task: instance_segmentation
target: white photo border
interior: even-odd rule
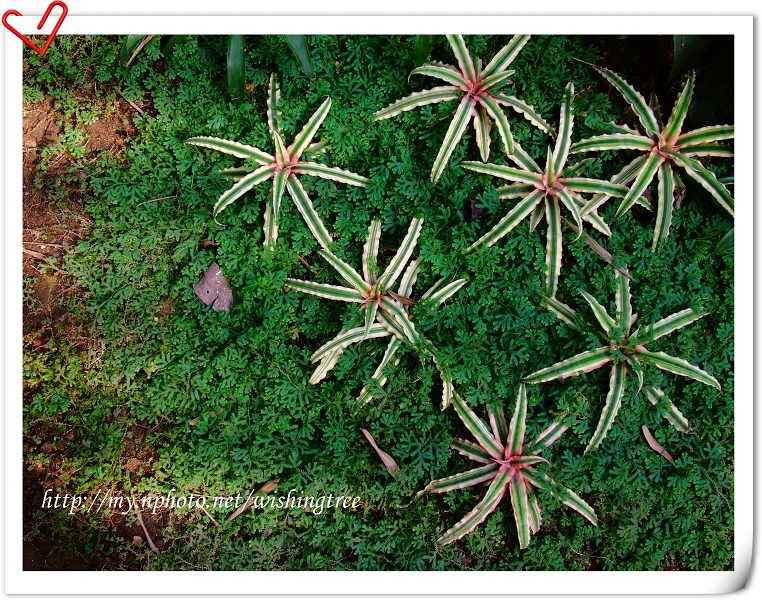
[[[391,594],[501,594],[574,593],[614,594],[618,593],[697,594],[733,592],[745,586],[751,570],[753,532],[753,329],[745,325],[735,329],[735,396],[734,571],[717,572],[437,572],[434,578],[430,572],[200,572],[23,572],[22,559],[22,325],[22,41],[3,28],[4,110],[4,337],[5,437],[4,444],[5,506],[5,592],[29,594],[229,594],[362,594],[371,590]],[[584,16],[403,16],[186,16],[81,16],[70,12],[58,34],[144,34],[147,28],[164,33],[249,34],[282,33],[319,34],[465,33],[500,34],[519,32],[538,34],[733,34],[735,43],[734,80],[736,129],[735,146],[735,196],[739,199],[735,228],[735,317],[753,315],[753,266],[753,18],[749,16]],[[40,14],[13,18],[13,25],[24,33],[35,33]]]

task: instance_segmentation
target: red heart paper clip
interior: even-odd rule
[[[36,45],[27,37],[22,34],[7,22],[10,15],[23,16],[20,12],[12,9],[5,12],[2,17],[2,22],[7,29],[13,33],[28,46],[43,57],[51,44],[68,12],[67,6],[62,1],[56,0],[48,6],[36,29],[40,31],[43,27],[54,7],[59,6],[62,11],[52,31],[49,35],[44,45],[41,49]]]

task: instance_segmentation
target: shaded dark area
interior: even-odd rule
[[[692,70],[696,73],[695,90],[685,129],[689,130],[711,124],[734,123],[734,81],[733,36],[595,36],[601,48],[601,64],[621,74],[651,103],[661,107],[671,107],[680,91],[684,77]],[[624,106],[621,96],[612,88],[610,95],[612,102]],[[634,116],[628,108],[624,115],[631,122]],[[669,115],[662,112],[662,119],[666,120]]]

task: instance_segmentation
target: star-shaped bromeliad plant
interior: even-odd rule
[[[526,383],[537,383],[577,376],[611,363],[610,388],[596,429],[585,451],[596,449],[606,436],[615,419],[625,393],[626,376],[629,371],[635,373],[639,380],[639,389],[643,387],[644,366],[651,365],[668,372],[695,380],[720,390],[720,385],[716,379],[698,367],[682,359],[667,354],[648,350],[646,345],[679,329],[701,318],[707,314],[689,308],[673,314],[649,326],[630,332],[637,318],[632,312],[629,279],[619,271],[615,271],[617,280],[616,303],[616,318],[611,317],[605,309],[594,297],[584,291],[580,292],[590,306],[596,319],[603,331],[606,345],[579,354],[533,373],[525,378]],[[589,333],[589,326],[577,312],[567,305],[554,298],[546,298],[545,305],[563,321],[580,332]],[[680,431],[689,431],[688,422],[676,407],[666,399],[663,392],[650,386],[645,392],[651,403],[663,402],[668,406],[664,417]]]
[[[458,106],[433,165],[431,173],[432,182],[437,183],[453,151],[464,134],[469,122],[473,119],[477,144],[483,161],[489,160],[492,121],[496,125],[507,155],[513,154],[514,142],[510,126],[501,106],[509,107],[521,114],[539,129],[553,135],[553,130],[536,110],[518,97],[506,94],[502,92],[514,71],[506,70],[529,39],[529,35],[515,35],[493,58],[482,70],[480,58],[474,61],[461,35],[446,35],[457,61],[458,67],[435,62],[425,64],[413,70],[411,74],[421,74],[444,80],[448,85],[414,93],[375,113],[377,120],[386,119],[420,106],[446,101],[460,100]]]
[[[651,250],[656,250],[658,243],[668,237],[671,224],[676,185],[675,169],[680,169],[706,189],[730,215],[734,217],[734,201],[728,189],[695,157],[733,157],[733,147],[716,142],[734,138],[734,125],[707,126],[687,132],[681,131],[691,102],[694,84],[694,75],[688,77],[666,125],[661,128],[656,114],[641,95],[618,74],[605,68],[594,68],[620,92],[639,120],[645,133],[620,126],[616,133],[597,136],[575,143],[571,149],[572,153],[609,150],[635,150],[642,153],[626,166],[612,181],[624,185],[632,184],[615,213],[617,218],[629,210],[658,174],[658,211]],[[583,214],[595,210],[612,196],[607,194],[598,194],[582,209]]]
[[[583,218],[605,235],[611,235],[608,226],[593,210],[583,216],[581,210],[588,203],[579,194],[584,193],[604,193],[614,196],[624,196],[628,189],[622,185],[596,179],[563,175],[570,149],[573,124],[573,106],[574,86],[571,82],[566,86],[560,114],[559,132],[554,149],[548,148],[545,169],[541,168],[517,143],[511,159],[521,168],[515,168],[491,163],[465,162],[459,163],[467,169],[505,179],[513,183],[498,189],[501,199],[520,198],[515,207],[488,232],[469,247],[467,251],[472,251],[481,246],[491,246],[517,226],[525,218],[530,215],[530,231],[534,230],[544,216],[547,220],[546,275],[546,289],[551,296],[556,294],[562,259],[561,204],[571,214],[581,234]]]
[[[489,487],[484,497],[471,512],[439,538],[438,542],[443,545],[451,543],[471,532],[496,509],[506,493],[510,496],[518,534],[520,548],[525,548],[530,543],[530,536],[538,531],[542,522],[539,501],[534,488],[545,489],[597,526],[595,510],[575,493],[537,470],[538,463],[549,463],[539,454],[558,440],[568,427],[559,420],[551,425],[530,444],[525,444],[527,401],[526,389],[523,383],[519,389],[513,415],[508,425],[503,408],[489,410],[490,428],[474,413],[457,393],[453,395],[452,403],[460,419],[478,443],[456,438],[450,447],[482,466],[455,475],[432,481],[421,493],[428,491],[442,493],[490,482]]]
[[[287,191],[319,245],[327,250],[332,241],[331,237],[299,180],[298,175],[311,175],[363,188],[369,180],[363,176],[335,167],[331,167],[305,159],[316,153],[325,146],[320,143],[312,144],[313,137],[331,109],[331,97],[327,98],[312,116],[291,145],[285,146],[279,124],[279,114],[277,104],[280,97],[280,91],[274,74],[270,80],[268,99],[268,124],[274,146],[275,154],[271,155],[255,147],[216,137],[192,137],[186,143],[213,149],[246,160],[245,166],[222,170],[222,174],[235,180],[235,184],[221,195],[214,207],[214,218],[223,210],[255,186],[269,179],[273,179],[273,196],[267,200],[264,222],[264,246],[273,249],[278,235],[278,221],[283,193]]]
[[[380,388],[386,383],[384,370],[404,344],[422,348],[436,361],[436,351],[433,345],[418,332],[408,312],[409,307],[417,303],[409,298],[418,274],[420,258],[410,261],[423,225],[423,219],[413,219],[399,248],[384,271],[378,274],[377,261],[382,224],[375,220],[371,222],[362,255],[362,276],[350,265],[329,251],[321,249],[320,254],[336,271],[346,285],[342,286],[287,278],[286,287],[327,299],[358,304],[364,312],[364,325],[342,331],[313,354],[310,361],[319,363],[310,380],[311,385],[320,382],[337,362],[341,354],[349,345],[373,338],[392,337],[381,362],[372,378]],[[422,296],[421,300],[428,300],[438,305],[448,299],[467,282],[463,278],[445,285],[441,279]],[[443,374],[443,409],[449,404],[453,392],[452,379]],[[363,402],[369,402],[374,396],[369,386],[365,386],[358,397]],[[396,292],[392,289],[400,280]]]

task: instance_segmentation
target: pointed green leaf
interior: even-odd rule
[[[436,183],[440,177],[449,159],[457,144],[460,140],[471,118],[472,111],[475,105],[476,101],[468,96],[464,96],[460,103],[450,124],[436,158],[432,167],[431,176],[432,183]]]
[[[511,156],[515,151],[515,143],[508,120],[499,104],[489,95],[486,94],[480,97],[483,107],[485,107],[490,117],[494,120],[503,144],[506,155]]]
[[[273,167],[270,165],[263,165],[240,180],[220,196],[214,207],[213,213],[215,217],[233,202],[247,192],[252,188],[273,176]]]
[[[307,77],[311,77],[313,72],[306,44],[306,39],[304,35],[285,35],[286,40],[294,54],[298,59],[303,72]]]
[[[573,191],[580,193],[588,193],[605,194],[609,196],[619,197],[623,197],[628,194],[628,189],[623,185],[617,184],[607,181],[589,178],[577,177],[562,178],[563,185]]]
[[[498,407],[489,407],[488,410],[489,420],[493,435],[498,443],[498,445],[504,448],[510,438],[508,436],[509,428],[503,408],[500,406]]]
[[[532,185],[524,183],[517,183],[515,184],[509,184],[501,186],[496,189],[501,200],[520,198],[523,198],[537,189]]]
[[[278,237],[278,225],[280,209],[282,198],[288,177],[288,171],[278,170],[274,179],[272,200],[267,202],[264,220],[264,245],[270,249],[274,248]]]
[[[520,222],[531,213],[536,205],[543,200],[543,194],[540,190],[536,190],[517,204],[506,216],[501,219],[493,229],[479,239],[466,250],[470,252],[481,245],[491,246],[501,238],[508,233]]]
[[[692,73],[687,79],[682,91],[675,104],[670,118],[665,127],[662,137],[667,144],[670,144],[676,140],[680,134],[684,120],[687,115],[692,96],[694,84],[694,78]]]
[[[536,109],[516,96],[510,96],[502,94],[492,94],[492,96],[498,103],[511,108],[520,114],[534,126],[555,138],[556,134],[552,127],[547,123]]]
[[[275,161],[274,156],[270,155],[255,147],[220,138],[200,136],[187,139],[185,143],[188,144],[213,149],[239,158],[250,159],[261,165],[272,163]]]
[[[333,300],[360,303],[364,302],[363,296],[355,290],[341,286],[294,279],[289,279],[286,279],[286,287],[292,289],[313,295]]]
[[[662,370],[670,372],[674,374],[693,379],[717,389],[721,389],[719,382],[713,377],[698,367],[680,358],[674,357],[662,352],[652,352],[645,350],[639,350],[638,354],[646,363],[651,364]]]
[[[290,156],[293,161],[297,161],[311,143],[313,138],[323,121],[329,113],[332,102],[329,96],[312,116],[299,134],[297,135],[289,149]]]
[[[616,328],[616,323],[601,304],[591,295],[584,291],[580,291],[581,294],[591,307],[596,319],[607,336],[611,335],[611,331]]]
[[[545,173],[544,180],[551,182],[555,182],[558,175],[561,175],[556,172],[554,163],[553,158],[553,150],[549,147],[547,148],[546,159]]]
[[[508,157],[515,163],[521,167],[526,171],[539,175],[540,177],[539,183],[542,183],[542,176],[544,172],[529,154],[514,140],[514,153]]]
[[[529,486],[526,486],[527,495],[529,500],[529,506],[530,528],[532,534],[536,534],[540,529],[542,522],[541,509],[537,495],[532,488],[530,484]]]
[[[277,164],[281,167],[285,167],[290,161],[290,157],[287,149],[280,135],[277,131],[271,131],[275,149],[275,156]]]
[[[566,416],[565,412],[559,419],[559,420],[553,423],[536,438],[528,447],[527,452],[531,452],[533,454],[538,454],[556,442],[565,432],[569,427],[563,424],[563,420]]]
[[[449,447],[458,452],[462,455],[476,462],[494,465],[494,461],[486,451],[478,445],[470,441],[458,438],[458,439],[453,440]]]
[[[571,194],[567,189],[561,188],[557,190],[557,197],[571,214],[579,231],[578,238],[581,235],[583,228],[582,218],[577,204]]]
[[[602,412],[596,429],[593,436],[587,446],[585,452],[591,451],[597,448],[606,436],[620,408],[626,385],[626,363],[615,363],[612,367],[610,378],[610,386],[605,405]]]
[[[525,385],[522,383],[519,388],[514,411],[510,423],[508,433],[508,456],[516,456],[521,454],[523,446],[526,428],[525,424],[527,408],[527,395]]]
[[[313,162],[299,162],[294,165],[292,171],[296,174],[303,174],[315,176],[364,188],[369,179],[357,174],[350,171]]]
[[[545,203],[538,203],[535,207],[530,216],[529,229],[531,234],[541,222],[545,214]]]
[[[340,333],[334,338],[322,346],[311,356],[310,361],[313,363],[324,360],[327,356],[338,350],[342,350],[352,344],[360,342],[367,339],[386,337],[390,335],[384,327],[377,323],[372,323],[372,325],[367,331],[365,327],[357,327]],[[286,287],[292,287],[289,283]],[[286,280],[290,282],[294,280]]]
[[[734,217],[734,200],[725,186],[719,182],[716,176],[710,171],[705,168],[699,161],[686,157],[679,153],[673,152],[667,153],[674,162],[685,170],[689,176],[696,181],[709,192],[730,215]]]
[[[370,286],[357,272],[353,267],[329,251],[320,249],[319,253],[337,272],[344,281],[351,287],[356,289],[360,295],[367,294]]]
[[[445,81],[463,90],[467,89],[468,83],[459,71],[452,66],[437,62],[430,62],[414,69],[410,74],[419,74],[434,77]]]
[[[446,37],[452,49],[464,78],[470,82],[476,81],[476,73],[473,61],[462,36],[460,35],[447,35]]]
[[[494,98],[494,94],[506,85],[515,71],[511,70],[495,73],[486,77],[481,77],[479,87],[480,91],[482,91],[484,96],[488,94]]]
[[[648,137],[637,134],[631,134],[617,133],[594,136],[573,144],[570,150],[571,153],[578,153],[595,151],[614,150],[639,150],[649,152],[654,145],[654,141]]]
[[[232,101],[238,104],[242,99],[245,92],[245,68],[244,45],[244,35],[228,35],[228,41],[227,64],[227,78],[228,92]]]
[[[524,378],[524,381],[528,383],[540,383],[556,379],[560,379],[577,376],[590,371],[597,369],[613,360],[612,351],[607,347],[602,347],[597,349],[583,352],[572,357],[554,364],[549,367],[539,370]]]
[[[611,183],[626,186],[634,180],[642,169],[649,155],[641,155],[627,165],[616,175],[611,179]],[[587,214],[595,211],[600,206],[613,196],[607,194],[598,194],[589,201],[581,211],[583,217]]]
[[[548,486],[542,486],[547,489],[563,503],[573,509],[580,514],[594,525],[597,526],[597,518],[595,512],[590,505],[583,500],[573,491],[559,484],[547,475],[541,477]]]
[[[384,372],[385,367],[389,364],[399,348],[402,346],[402,342],[396,337],[392,337],[388,345],[381,362],[372,376],[372,378],[380,388],[386,383],[387,378]],[[358,397],[358,401],[362,403],[366,403],[373,399],[369,386],[365,385],[362,389]],[[395,361],[398,363],[399,359]]]
[[[660,389],[650,386],[645,386],[644,392],[648,400],[655,406],[663,406],[665,409],[664,414],[664,418],[671,424],[681,433],[692,433],[693,431],[690,426],[689,422],[673,403],[667,398],[665,393]]]
[[[651,182],[654,176],[665,159],[659,154],[655,152],[650,154],[643,165],[630,189],[620,204],[616,211],[615,218],[621,217],[635,202],[643,193]]]
[[[124,67],[129,67],[130,64],[145,46],[155,37],[155,35],[128,35],[125,38],[120,48],[119,57],[120,64]]]
[[[521,169],[514,168],[503,165],[499,165],[491,163],[481,163],[468,161],[460,162],[460,166],[473,171],[521,183],[542,185],[542,175]]]
[[[681,151],[686,148],[700,145],[712,142],[730,139],[734,138],[734,125],[718,125],[704,127],[688,132],[679,136],[676,141],[676,145]]]
[[[280,115],[277,106],[280,100],[280,87],[275,73],[271,73],[268,91],[267,111],[268,125],[270,131],[280,133],[279,115]]]
[[[520,472],[509,483],[511,501],[517,529],[520,549],[526,548],[530,541],[530,533],[532,528],[529,505],[527,486]]]
[[[406,297],[410,297],[414,285],[418,275],[421,259],[420,257],[410,262],[401,279],[398,289],[398,295]]]
[[[306,192],[296,177],[289,177],[287,183],[287,189],[291,198],[302,216],[306,224],[321,247],[328,250],[332,240],[322,221],[316,212]]]
[[[638,92],[618,74],[605,68],[597,67],[593,67],[621,93],[625,100],[631,107],[643,126],[647,135],[651,137],[655,137],[660,129],[653,111],[649,106],[641,94]]]
[[[381,222],[374,219],[371,223],[368,230],[368,234],[364,245],[362,258],[363,276],[365,282],[372,284],[376,283],[377,266],[377,259],[381,230]]]
[[[545,262],[546,266],[546,290],[550,296],[555,296],[557,289],[561,266],[562,252],[562,240],[560,208],[557,198],[553,197],[545,197],[545,210],[547,222],[547,237]]]
[[[406,111],[411,110],[417,107],[444,101],[458,100],[461,96],[460,92],[452,87],[448,86],[442,86],[414,93],[389,105],[389,106],[374,113],[376,120],[381,120],[389,118]]]
[[[329,372],[337,363],[344,349],[339,349],[325,356],[313,372],[309,380],[310,385],[315,385],[324,379]]]
[[[467,279],[458,279],[438,289],[434,293],[423,297],[429,299],[438,304],[441,304],[454,295],[461,287],[467,283]]]
[[[369,336],[374,324],[378,307],[378,302],[369,302],[366,306],[364,315],[365,323],[364,330],[366,337]],[[386,332],[382,325],[381,328]]]
[[[480,77],[485,78],[504,70],[510,65],[527,42],[531,36],[528,35],[515,35],[493,58],[487,65],[482,72]]]
[[[488,117],[485,109],[481,106],[475,106],[473,122],[477,146],[480,152],[481,159],[486,162],[489,158],[491,139],[490,135],[491,123]]]
[[[667,239],[671,224],[674,198],[675,182],[671,166],[667,161],[660,166],[658,174],[658,205],[656,223],[654,231],[652,246],[652,251],[656,251],[657,246],[660,241]]]
[[[574,87],[573,82],[569,82],[565,89],[563,102],[561,108],[558,136],[553,154],[553,159],[554,171],[559,174],[563,171],[571,145],[571,139],[573,124],[573,107]]]
[[[553,296],[543,296],[540,304],[555,314],[561,320],[575,330],[581,332],[585,331],[584,322],[574,309],[573,309]]]
[[[665,336],[709,314],[689,308],[678,312],[658,321],[657,322],[641,331],[640,329],[636,330],[631,337],[633,343],[645,344]]]
[[[429,491],[437,493],[443,493],[476,485],[495,478],[500,467],[497,463],[492,462],[485,466],[475,468],[461,473],[432,481],[427,487]]]
[[[400,329],[403,333],[405,340],[414,346],[418,341],[420,336],[416,330],[414,325],[407,315],[397,304],[385,297],[381,301],[381,308]]]
[[[481,447],[486,451],[495,459],[502,460],[503,456],[503,452],[502,445],[498,443],[482,420],[476,415],[458,394],[453,395],[452,403],[461,420],[469,431],[472,433]]]
[[[621,329],[629,334],[633,311],[631,301],[630,284],[630,280],[619,271],[615,271],[615,279],[617,286],[615,294],[616,314],[616,321]]]
[[[515,470],[504,470],[500,469],[493,480],[483,500],[478,503],[474,509],[470,512],[460,521],[437,540],[440,545],[446,545],[459,539],[472,531],[490,515],[497,507],[504,496],[507,485],[515,475]]]
[[[681,154],[689,158],[698,157],[732,157],[735,155],[733,147],[727,144],[715,143],[708,143],[704,144],[696,144],[686,148],[681,149]]]
[[[384,289],[392,287],[412,256],[419,236],[422,230],[423,220],[418,218],[412,219],[407,233],[394,256],[387,267],[379,278]]]
[[[418,66],[422,65],[428,57],[431,51],[433,44],[433,35],[424,35],[420,34],[414,36],[414,64]]]

